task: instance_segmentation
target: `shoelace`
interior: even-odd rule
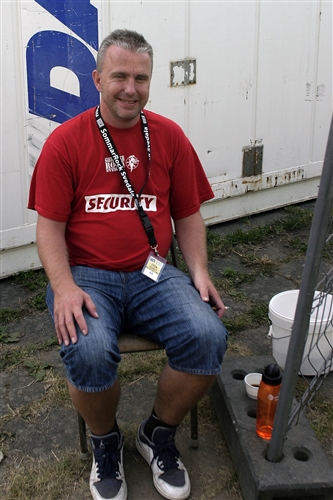
[[[154,452],[152,462],[155,458],[158,462],[159,468],[165,472],[171,469],[178,469],[178,460],[180,453],[176,447],[174,440],[171,439],[164,443],[156,443],[154,447]]]
[[[97,474],[99,479],[110,478],[114,478],[119,479],[119,457],[113,453],[108,451],[105,449],[95,449],[95,459],[97,467]]]

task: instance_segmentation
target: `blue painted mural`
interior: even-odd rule
[[[96,65],[94,56],[88,48],[87,44],[94,49],[98,50],[98,24],[97,9],[91,5],[89,0],[37,0],[35,1],[77,35],[81,40],[61,31],[45,30],[35,33],[28,42],[26,53],[28,97],[29,112],[55,122],[62,123],[68,119],[98,104],[99,100],[99,94],[94,85],[91,74]],[[71,71],[76,77],[78,81],[79,95],[51,86],[51,70],[57,67],[64,68]]]

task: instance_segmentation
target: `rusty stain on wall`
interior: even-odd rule
[[[241,196],[250,192],[255,192],[278,187],[302,181],[309,179],[308,178],[305,168],[303,166],[299,166],[286,171],[283,170],[269,174],[261,174],[212,184],[212,188],[215,195],[215,199],[224,199],[237,196]]]
[[[242,176],[245,177],[256,176],[262,174],[263,154],[263,145],[257,145],[253,146],[247,146],[243,148],[243,155]]]

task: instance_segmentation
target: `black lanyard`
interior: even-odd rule
[[[137,195],[128,177],[120,156],[104,122],[101,115],[99,106],[96,107],[95,114],[96,122],[103,139],[119,172],[128,191],[135,201],[141,221],[148,237],[150,245],[154,252],[158,255],[157,249],[158,245],[154,233],[154,229],[148,216],[142,207],[140,199],[141,195],[150,175],[151,165],[151,150],[150,137],[147,119],[142,111],[140,113],[142,132],[145,140],[149,165],[149,169],[146,181]]]

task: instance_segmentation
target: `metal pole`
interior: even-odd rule
[[[333,120],[332,118],[318,194],[313,217],[299,294],[284,372],[280,395],[275,417],[272,436],[267,453],[267,461],[276,462],[281,461],[284,442],[287,431],[287,427],[299,371],[301,365],[309,324],[313,298],[318,276],[322,252],[325,244],[333,200]]]

